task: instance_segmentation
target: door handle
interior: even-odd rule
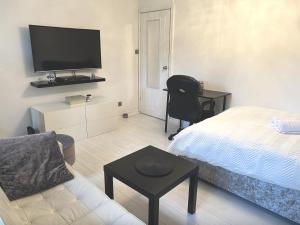
[[[162,69],[164,70],[168,70],[168,66],[163,66]]]

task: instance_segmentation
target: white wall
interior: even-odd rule
[[[173,37],[172,60],[172,74],[184,74],[191,75],[205,82],[207,88],[232,92],[232,105],[257,105],[296,111],[300,111],[300,103],[298,99],[300,95],[300,1],[288,0],[237,0],[233,1],[221,0],[173,0]],[[150,0],[140,0],[140,8],[146,7]],[[156,9],[163,8],[160,4],[156,3]]]
[[[138,0],[50,0],[14,0],[12,1],[0,0],[0,75],[1,79],[0,84],[0,129],[9,135],[17,135],[25,133],[26,126],[31,124],[29,109],[30,105],[39,104],[44,102],[63,101],[65,96],[69,95],[90,93],[94,95],[103,95],[112,97],[124,102],[124,106],[121,111],[132,112],[137,112],[138,106],[137,88],[138,82],[138,57],[134,55],[134,51],[138,46]],[[89,84],[41,89],[30,87],[29,82],[39,79],[37,75],[33,73],[31,50],[28,28],[28,24],[36,24],[54,26],[97,29],[101,30],[102,59],[103,69],[95,71],[98,76],[103,76],[107,78],[107,82],[95,84]]]
[[[142,12],[146,12],[158,10],[171,8],[172,6],[172,0],[140,0],[139,3],[139,10]]]

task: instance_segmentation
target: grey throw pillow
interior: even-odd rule
[[[55,132],[46,133],[0,140],[0,184],[2,188],[10,201],[31,195],[50,188],[74,178],[72,174],[67,169],[57,142]]]

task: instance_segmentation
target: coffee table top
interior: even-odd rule
[[[144,195],[148,197],[161,197],[180,183],[196,172],[198,172],[198,166],[194,163],[182,158],[169,153],[165,151],[159,149],[152,146],[149,146],[115,161],[104,166],[104,172],[114,177]],[[158,177],[153,177],[145,176],[140,173],[136,170],[135,165],[140,159],[149,158],[154,158],[165,159],[174,166],[173,171],[166,176]]]

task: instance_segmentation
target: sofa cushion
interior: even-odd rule
[[[7,225],[145,225],[144,223],[131,214],[116,202],[110,199],[98,188],[77,172],[68,167],[75,177],[73,180],[66,182],[48,190],[34,195],[11,202],[6,197],[0,188],[0,214],[6,224]]]
[[[56,134],[52,132],[50,133],[46,133],[34,135],[5,139],[0,140],[0,184],[7,196],[9,200],[14,200],[40,192],[72,179],[73,176],[66,167],[56,139]]]

